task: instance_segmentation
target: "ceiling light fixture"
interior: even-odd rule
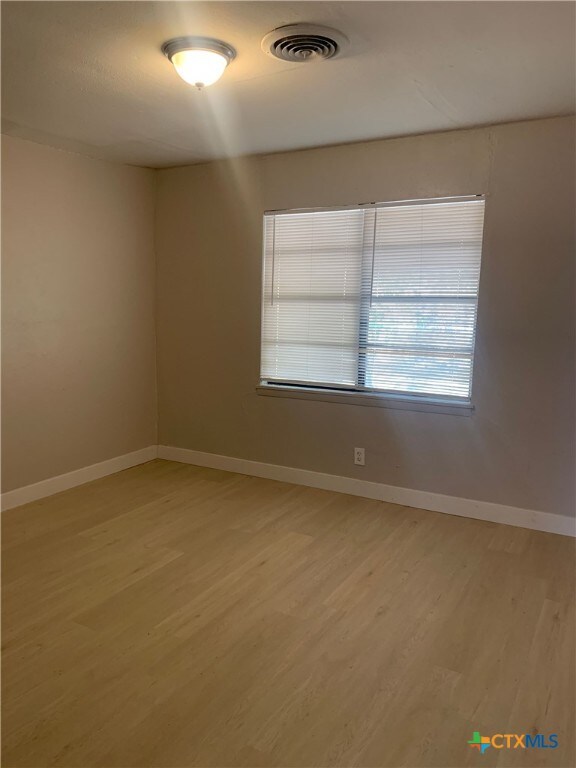
[[[215,39],[203,37],[181,37],[172,39],[164,43],[162,47],[162,53],[171,61],[180,77],[189,84],[196,86],[199,90],[216,82],[222,75],[227,66],[236,56],[235,50],[227,44]]]

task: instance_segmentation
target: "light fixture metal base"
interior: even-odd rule
[[[169,39],[161,47],[162,52],[170,61],[176,53],[188,50],[205,50],[218,53],[227,58],[229,64],[236,56],[236,52],[233,47],[222,41],[208,37],[188,36]]]

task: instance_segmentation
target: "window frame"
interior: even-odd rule
[[[256,391],[258,395],[320,401],[352,405],[371,406],[413,411],[443,413],[448,415],[471,416],[474,412],[473,391],[475,360],[476,336],[478,321],[478,308],[484,251],[485,211],[484,212],[478,290],[476,296],[476,313],[473,336],[470,382],[470,394],[468,398],[420,393],[408,393],[391,390],[373,389],[364,387],[366,366],[361,364],[362,357],[366,358],[366,350],[369,327],[371,297],[362,290],[359,308],[357,378],[358,385],[334,387],[306,382],[268,380],[260,376]],[[384,207],[417,205],[482,200],[486,203],[487,193],[381,202],[368,202],[355,205],[265,210],[263,216],[263,233],[262,254],[264,254],[265,223],[267,215],[281,214],[355,210],[366,208],[376,210]],[[361,276],[362,284],[370,282],[373,265],[363,258]],[[263,316],[261,316],[260,363],[262,359],[262,330]],[[264,256],[261,263],[264,276]],[[262,279],[261,290],[265,286]]]

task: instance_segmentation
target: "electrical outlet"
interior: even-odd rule
[[[365,448],[354,447],[354,462],[356,465],[365,466]]]

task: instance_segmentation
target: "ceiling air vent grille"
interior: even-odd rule
[[[347,41],[344,35],[337,31],[327,27],[305,24],[298,24],[278,28],[266,35],[262,41],[262,49],[266,53],[284,61],[300,63],[332,58],[338,54]]]

